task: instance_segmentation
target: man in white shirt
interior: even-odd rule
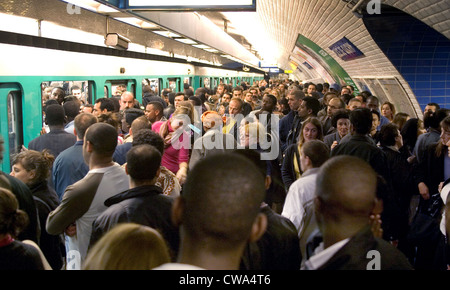
[[[317,140],[312,140],[305,143],[300,150],[300,165],[303,172],[302,176],[290,186],[283,208],[282,215],[291,220],[297,229],[300,240],[300,247],[303,259],[306,257],[305,249],[307,240],[311,233],[317,226],[314,215],[313,206],[313,200],[315,196],[316,182],[317,173],[320,166],[328,160],[330,154],[330,150],[324,142]]]

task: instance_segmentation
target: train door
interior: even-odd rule
[[[1,123],[0,130],[4,144],[3,145],[3,160],[1,164],[2,172],[9,173],[11,169],[11,157],[15,154],[19,153],[24,143],[22,106],[22,92],[19,84],[0,84],[0,121]]]

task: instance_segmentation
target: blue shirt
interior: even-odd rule
[[[74,145],[61,152],[55,160],[53,165],[52,176],[53,181],[55,190],[59,198],[62,199],[66,187],[82,179],[89,172],[89,167],[84,161],[82,150],[83,145],[83,141],[77,141]]]

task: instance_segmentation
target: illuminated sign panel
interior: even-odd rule
[[[345,37],[340,40],[329,47],[329,49],[335,52],[342,60],[347,61],[355,59],[361,57],[365,56],[364,55],[356,46]]]
[[[199,11],[203,10],[228,11],[256,11],[256,0],[184,0],[166,0],[162,1],[158,0],[128,0],[126,9],[146,10],[165,11],[169,10],[174,11]]]

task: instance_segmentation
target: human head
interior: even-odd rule
[[[380,145],[384,147],[392,146],[396,145],[399,150],[403,145],[403,139],[399,129],[398,129],[397,125],[396,125],[392,123],[388,123],[388,124],[383,125],[380,130]]]
[[[316,85],[312,83],[310,83],[307,88],[307,94],[310,95],[311,95],[312,92],[316,92]]]
[[[134,121],[135,120],[140,117],[143,116],[145,117],[145,114],[143,110],[135,108],[129,108],[124,111],[124,116],[125,122],[128,128],[129,129]]]
[[[340,94],[342,95],[347,94],[351,95],[352,93],[350,89],[347,87],[345,86],[341,88]]]
[[[274,95],[268,94],[263,97],[261,110],[271,113],[275,110],[277,103],[277,99]]]
[[[20,233],[28,226],[29,220],[28,215],[24,211],[19,209],[19,205],[18,201],[16,197],[12,192],[7,189],[0,187],[0,235],[10,235],[14,238],[17,238]]]
[[[118,137],[118,133],[116,128],[109,124],[103,122],[99,122],[90,126],[87,130],[85,134],[83,146],[83,156],[86,164],[90,164],[90,160],[92,155],[94,154],[100,157],[105,158],[111,159],[117,145]]]
[[[101,99],[97,99],[94,104],[93,114],[98,117],[100,114],[110,112],[114,112],[115,110],[114,100],[107,98],[99,98]]]
[[[126,91],[122,93],[120,99],[120,110],[124,110],[128,108],[133,108],[135,104],[134,99],[134,94],[128,91]]]
[[[222,96],[221,101],[222,103],[226,103],[224,102],[228,103],[230,102],[232,97],[230,93],[226,92],[224,92]]]
[[[372,124],[371,131],[373,131],[377,130],[377,129],[380,124],[381,116],[379,111],[374,109],[371,109],[372,117]]]
[[[400,112],[395,114],[394,119],[392,122],[398,126],[399,130],[401,130],[406,122],[410,117],[409,114],[402,112]]]
[[[56,87],[52,90],[50,98],[53,99],[55,99],[61,106],[63,102],[66,95],[64,90],[63,89],[59,87]]]
[[[222,96],[227,90],[226,86],[223,84],[219,84],[217,87],[216,94],[218,97],[222,97]]]
[[[337,97],[334,97],[329,100],[327,108],[327,116],[331,118],[334,113],[338,110],[343,109],[345,109],[346,106],[344,102],[341,98]]]
[[[65,118],[65,114],[63,106],[58,104],[54,104],[45,107],[45,119],[46,123],[50,126],[63,126],[64,124]]]
[[[302,118],[303,119],[305,119],[309,117],[315,117],[319,111],[320,109],[320,103],[316,98],[308,96],[302,99],[298,108],[298,116]]]
[[[424,114],[426,112],[434,112],[432,113],[436,112],[436,110],[440,109],[440,106],[436,103],[429,103],[425,106],[424,110]]]
[[[155,179],[159,174],[159,170],[161,163],[161,153],[154,146],[147,144],[132,146],[132,148],[127,152],[126,157],[127,162],[126,165],[126,171],[132,180],[139,184],[145,182],[155,181]]]
[[[15,177],[23,182],[30,187],[42,182],[46,182],[49,176],[55,157],[51,154],[49,150],[45,149],[42,152],[33,150],[22,151],[15,155],[12,160],[12,170],[10,175]]]
[[[79,140],[83,140],[84,138],[85,133],[88,127],[98,122],[97,118],[92,114],[86,113],[81,113],[75,117],[74,123],[74,127],[76,132],[77,137]]]
[[[232,91],[232,97],[235,98],[235,97],[238,98],[243,99],[243,88],[240,86],[236,86]]]
[[[260,122],[256,121],[257,122],[253,122],[247,123],[240,128],[240,144],[246,148],[249,148],[256,149],[256,143],[257,145],[261,139],[262,141],[266,133],[266,129],[265,128]],[[252,146],[253,144],[254,148],[249,146]]]
[[[316,181],[316,196],[314,204],[317,221],[319,228],[323,233],[327,233],[327,227],[336,229],[345,228],[347,235],[351,236],[369,223],[369,217],[375,205],[376,200],[377,180],[377,175],[370,165],[362,159],[357,157],[346,155],[342,155],[331,158],[320,167]],[[329,237],[324,237],[325,247],[327,247],[326,241]]]
[[[311,117],[304,121],[301,130],[298,143],[303,144],[307,141],[315,139],[319,140],[323,140],[323,131],[322,124],[317,118],[313,117]]]
[[[442,120],[440,124],[441,126],[441,132],[440,139],[442,144],[446,146],[448,146],[450,139],[450,116],[448,116]]]
[[[332,117],[331,122],[332,126],[337,129],[338,132],[341,137],[343,137],[349,133],[350,128],[349,111],[344,109],[340,109],[335,112]]]
[[[373,109],[379,111],[379,99],[375,96],[372,95],[372,96],[367,97],[366,103],[366,107],[370,109]]]
[[[220,129],[223,125],[223,120],[219,113],[215,111],[206,111],[202,114],[201,119],[204,130],[207,131],[210,129]]]
[[[383,103],[381,107],[381,115],[389,119],[389,120],[393,120],[395,113],[396,113],[395,108],[393,104],[387,101]]]
[[[301,169],[304,173],[307,169],[314,168],[318,168],[328,160],[330,155],[330,149],[323,141],[317,140],[311,140],[305,142],[302,146],[300,152],[300,161]]]
[[[410,118],[405,124],[402,129],[401,132],[402,138],[403,136],[403,141],[405,146],[409,146],[410,150],[414,148],[417,141],[418,136],[424,132],[423,127],[423,121],[417,118]]]
[[[305,94],[301,90],[297,89],[292,89],[287,93],[286,98],[288,99],[288,103],[291,110],[293,111],[297,111],[301,103],[301,100],[305,98]]]
[[[74,101],[67,101],[69,102],[64,102],[63,105],[64,111],[68,121],[74,120],[74,119],[80,112],[80,106],[78,102]]]
[[[78,98],[76,99],[81,99],[81,88],[75,85],[76,86],[72,86],[70,90],[72,95],[76,97]]]
[[[151,130],[152,129],[142,129],[137,132],[133,137],[132,146],[144,145],[145,144],[151,145],[157,149],[160,153],[162,157],[165,147],[163,138],[157,133],[156,132]]]
[[[373,119],[372,112],[367,108],[358,108],[350,112],[350,117],[349,115],[350,122],[352,126],[352,130],[356,133],[361,135],[365,135],[369,133],[372,127],[372,123]]]
[[[182,93],[180,92],[175,94],[174,103],[176,109],[179,105],[181,101],[182,102],[185,101],[185,97],[184,93]]]
[[[207,257],[203,260],[194,262],[199,266],[209,269],[238,269],[242,253],[247,242],[256,241],[264,232],[267,220],[264,215],[260,213],[260,206],[265,197],[265,189],[264,178],[253,163],[245,157],[230,153],[218,153],[200,160],[191,170],[184,185],[183,193],[175,202],[173,206],[173,220],[179,225],[182,238],[180,253],[185,249],[189,249],[199,253],[207,254],[222,253],[227,261],[212,260]],[[188,257],[181,256],[178,261],[188,263]]]
[[[116,113],[112,112],[106,112],[108,113],[103,113],[98,116],[97,118],[98,122],[106,123],[111,125],[112,126],[117,129],[119,128],[120,122]]]
[[[347,109],[351,110],[351,111],[357,108],[362,107],[362,101],[359,99],[355,97],[355,98],[350,99],[347,106]]]
[[[82,109],[81,112],[84,113],[88,113],[93,114],[94,109],[94,105],[90,104],[85,104]]]
[[[146,105],[145,111],[145,115],[149,121],[153,123],[160,120],[163,116],[164,114],[164,110],[163,106],[160,102],[156,101],[152,101]]]
[[[158,231],[150,227],[131,223],[120,223],[107,232],[92,248],[89,252],[83,265],[83,270],[149,270],[166,263],[170,262],[170,256],[168,247],[164,239]]]
[[[231,115],[236,115],[241,113],[242,112],[243,102],[240,98],[237,98],[233,97],[230,102],[228,108],[230,116]]]

